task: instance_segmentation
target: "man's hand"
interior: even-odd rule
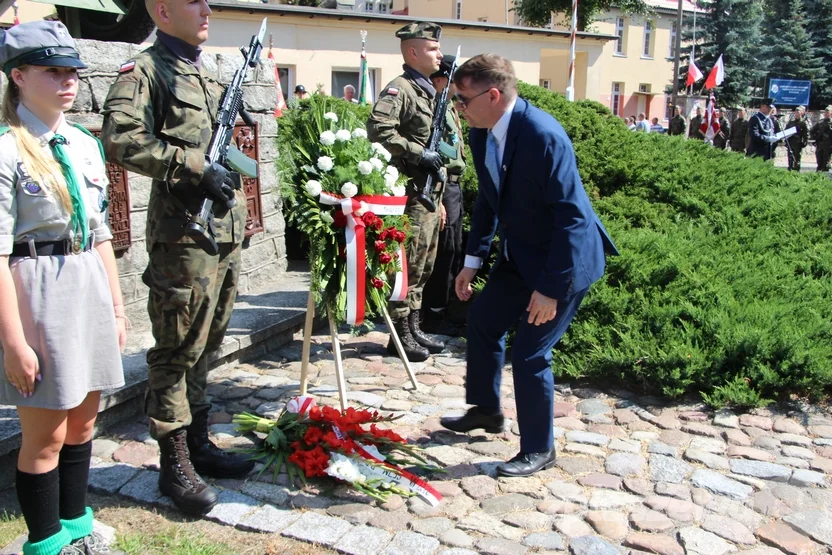
[[[469,300],[472,294],[471,283],[476,276],[477,270],[473,268],[464,267],[457,276],[455,283],[455,288],[458,298],[463,301]]]
[[[212,197],[217,201],[226,205],[229,209],[233,208],[236,203],[234,192],[233,182],[228,170],[218,163],[209,164],[206,162],[204,167],[202,179],[200,185],[206,193]]]
[[[446,210],[443,204],[440,204],[440,231],[443,231],[446,225],[447,215]]]
[[[439,153],[435,151],[423,150],[419,163],[419,167],[425,170],[436,173],[440,171],[443,166],[441,157]]]
[[[528,323],[539,326],[555,318],[557,313],[557,300],[546,296],[536,291],[532,295],[530,302],[527,309],[529,313]]]

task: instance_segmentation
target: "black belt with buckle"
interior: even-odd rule
[[[462,175],[458,175],[454,174],[455,175],[449,175],[447,180],[451,183],[458,184],[461,180]]]
[[[57,241],[46,241],[40,242],[30,241],[26,243],[17,243],[13,245],[13,249],[10,258],[19,258],[43,256],[66,256],[92,250],[94,241],[91,235],[85,248],[73,248],[73,244],[72,240],[68,239]]]

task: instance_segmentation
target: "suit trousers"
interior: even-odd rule
[[[501,373],[506,359],[506,334],[516,324],[516,334],[513,341],[511,357],[517,415],[521,438],[520,449],[523,453],[545,452],[553,447],[554,380],[551,365],[553,348],[568,328],[588,290],[579,291],[558,302],[556,318],[542,325],[529,324],[527,308],[533,292],[526,284],[515,265],[509,261],[504,261],[493,270],[483,291],[474,301],[467,318],[467,362],[466,399],[469,404],[496,408],[500,406]]]
[[[463,264],[464,258],[463,231],[463,201],[461,188],[459,183],[448,182],[446,186],[442,201],[446,211],[446,223],[444,229],[439,232],[438,248],[433,271],[424,289],[422,303],[426,309],[444,310],[448,308],[454,287],[455,279]]]

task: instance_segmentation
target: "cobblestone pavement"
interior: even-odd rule
[[[660,400],[623,391],[609,391],[559,384],[554,416],[558,452],[557,467],[528,478],[496,478],[495,466],[519,450],[516,423],[504,435],[454,434],[439,427],[440,416],[464,411],[464,341],[455,339],[447,352],[415,366],[421,385],[419,391],[407,390],[407,376],[399,361],[385,356],[387,337],[380,329],[358,337],[342,336],[345,369],[351,402],[402,415],[394,429],[424,446],[426,455],[448,471],[428,477],[445,498],[435,509],[420,500],[393,497],[384,505],[330,482],[313,482],[304,490],[289,489],[285,475],[273,484],[271,474],[247,480],[217,480],[221,501],[207,517],[230,526],[322,544],[347,554],[516,554],[567,551],[574,554],[642,553],[719,555],[735,552],[757,555],[832,553],[832,493],[828,488],[832,471],[832,416],[808,405],[790,410],[757,410],[747,414],[709,411],[702,403],[666,406]],[[274,415],[288,398],[297,394],[300,371],[300,339],[252,363],[214,374],[209,390],[214,406],[211,430],[217,442],[226,447],[252,444],[236,433],[230,417],[241,410]],[[91,488],[151,505],[172,505],[157,489],[158,450],[142,422],[131,422],[112,429],[95,441]],[[327,336],[314,337],[311,393],[323,404],[337,405],[334,369]],[[516,416],[509,369],[504,373],[503,408],[508,419]]]

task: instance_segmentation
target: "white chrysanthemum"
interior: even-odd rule
[[[325,469],[325,473],[335,478],[349,483],[364,482],[366,478],[360,471],[357,465],[349,458],[337,453],[331,453],[328,467]]]
[[[351,135],[349,131],[345,129],[340,129],[342,130],[337,131],[335,135],[335,137],[338,141],[342,142],[346,142],[350,140],[351,139]]]
[[[373,165],[368,161],[358,161],[358,170],[360,174],[365,176],[370,174],[373,170]]]
[[[389,164],[385,170],[385,174],[390,175],[396,180],[399,178],[399,173],[396,167]]]
[[[345,182],[341,188],[341,192],[345,197],[350,198],[354,196],[358,193],[358,189],[356,185],[350,182]]]
[[[389,162],[391,158],[391,154],[379,143],[372,143],[372,148],[377,154],[383,158],[388,162]]]
[[[381,171],[384,166],[384,164],[380,159],[376,158],[371,158],[369,162],[375,170],[381,172]]]
[[[322,191],[322,186],[320,182],[316,180],[308,180],[305,186],[305,189],[308,194],[313,197],[318,197]]]
[[[390,174],[385,174],[384,177],[385,183],[385,187],[389,190],[393,187],[394,187],[398,179]]]
[[[320,136],[320,142],[325,146],[332,146],[335,142],[336,138],[336,134],[331,131],[323,131]]]
[[[392,187],[392,192],[393,196],[405,196],[406,194],[406,188],[403,186],[400,185]]]
[[[333,159],[327,156],[318,157],[317,166],[321,171],[327,172],[333,169],[334,165]]]
[[[330,213],[328,212],[322,212],[321,214],[321,218],[325,223],[330,224],[330,225],[334,223],[334,219]]]
[[[333,121],[334,122],[338,122],[338,116],[333,112],[328,112],[324,114],[324,119]]]
[[[367,137],[367,133],[365,129],[361,128],[356,128],[352,133],[352,137],[355,138],[362,138],[366,139]]]

